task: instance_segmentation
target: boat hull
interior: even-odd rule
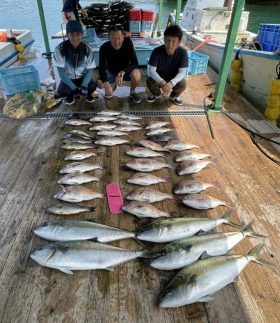
[[[242,60],[242,94],[246,97],[259,109],[264,111],[269,93],[269,87],[271,80],[276,78],[275,69],[280,57],[276,53],[252,50],[234,48],[234,51],[232,55],[233,60],[237,51],[240,50],[240,57]],[[225,47],[224,45],[210,42],[208,43],[202,38],[189,32],[184,31],[183,41],[191,50],[201,44],[202,46],[197,50],[200,52],[208,56],[209,56],[209,64],[215,71],[219,73],[221,69],[221,65],[223,54]]]
[[[18,60],[18,52],[15,47],[15,44],[10,42],[0,42],[0,68],[4,68],[9,66]],[[19,35],[15,38],[20,41],[24,47],[24,54],[29,52],[31,47],[34,42],[34,40],[31,31],[25,30],[13,30],[13,34]],[[7,30],[1,30],[0,28],[0,32],[3,32]]]

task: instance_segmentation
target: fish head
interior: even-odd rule
[[[56,250],[56,248],[54,244],[48,244],[50,245],[45,245],[40,247],[33,252],[30,256],[33,260],[42,265],[45,265],[49,259],[53,256]]]
[[[34,230],[34,232],[36,235],[49,240],[56,240],[55,237],[57,237],[60,233],[62,227],[63,229],[63,223],[60,221],[52,221],[50,222],[45,222],[37,226]],[[51,238],[53,237],[54,239]]]

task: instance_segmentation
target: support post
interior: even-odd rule
[[[175,23],[177,26],[179,23],[180,16],[182,5],[182,0],[177,0],[176,12]]]
[[[48,37],[46,25],[44,13],[42,2],[42,0],[37,0],[37,4],[40,18],[43,35],[46,51],[47,52],[43,54],[48,58],[50,58],[52,54],[51,54]]]
[[[218,82],[218,86],[215,95],[214,104],[212,109],[220,109],[225,88],[228,74],[230,69],[231,60],[239,25],[242,12],[244,6],[245,0],[235,0],[233,9],[231,17],[229,29],[227,37],[220,70],[221,71],[220,78]]]
[[[161,36],[162,27],[162,23],[163,9],[163,0],[159,0],[159,13],[158,28],[158,36]]]

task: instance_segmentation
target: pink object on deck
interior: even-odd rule
[[[113,214],[117,214],[122,213],[123,200],[122,197],[119,184],[117,183],[111,183],[106,185],[106,190],[108,203],[110,212]]]

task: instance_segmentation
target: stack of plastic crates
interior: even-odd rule
[[[41,88],[40,83],[39,75],[37,69],[32,65],[27,65],[25,66],[13,67],[0,69],[0,80],[2,84],[4,93],[8,96],[12,95],[16,93],[22,93]]]
[[[98,40],[97,34],[96,33],[95,28],[89,28],[85,30],[83,36],[83,41],[84,41],[90,44],[92,43],[96,43]]]
[[[132,33],[139,33],[141,30],[141,9],[137,8],[131,8],[133,9],[129,9],[129,31]]]
[[[188,73],[189,75],[204,74],[207,72],[207,68],[208,64],[209,56],[205,55],[195,51],[188,51],[188,65],[189,63],[188,69]]]
[[[144,32],[151,33],[153,29],[153,26],[154,12],[150,10],[142,10],[142,17],[141,30]]]
[[[263,50],[266,51],[274,52],[280,49],[280,24],[260,24],[259,27],[258,34],[256,39],[261,45]]]

